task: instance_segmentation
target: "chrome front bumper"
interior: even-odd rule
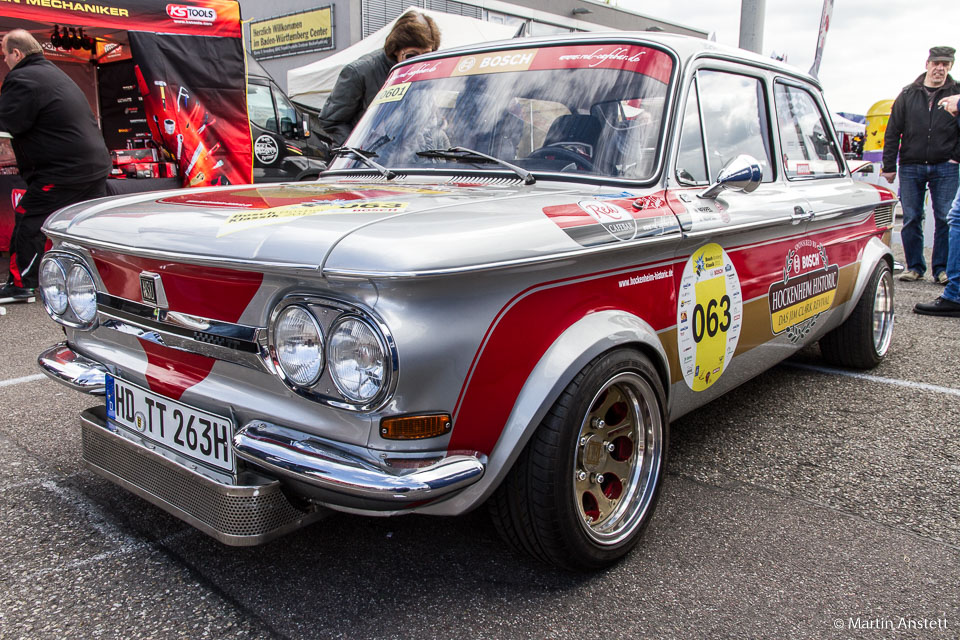
[[[485,469],[484,462],[472,455],[454,455],[417,469],[403,473],[392,473],[308,434],[259,420],[253,420],[239,429],[233,439],[233,448],[238,458],[245,461],[256,471],[278,479],[289,489],[317,503],[334,508],[376,512],[399,510],[448,496],[473,484],[481,478]],[[72,388],[94,394],[103,394],[107,367],[76,352],[65,342],[43,351],[38,360],[41,369],[49,376]],[[192,473],[188,468],[182,467],[183,472]],[[104,420],[103,429],[110,431]],[[144,448],[145,453],[155,454]]]

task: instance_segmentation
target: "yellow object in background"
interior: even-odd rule
[[[876,102],[868,111],[866,115],[866,137],[863,150],[863,159],[872,162],[879,162],[882,158],[884,136],[894,100],[889,99]]]

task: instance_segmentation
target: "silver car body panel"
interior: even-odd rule
[[[815,80],[777,62],[700,41],[619,33],[523,40],[524,49],[547,44],[629,42],[653,45],[676,61],[670,93],[663,101],[667,135],[659,141],[661,170],[649,182],[545,172],[530,186],[497,164],[473,170],[429,168],[386,181],[368,169],[336,170],[314,183],[222,187],[121,197],[68,207],[51,216],[44,227],[57,249],[82,257],[93,273],[102,302],[94,329],[67,328],[67,345],[74,355],[60,362],[48,355],[48,374],[78,389],[105,372],[206,412],[230,416],[236,426],[268,425],[255,434],[282,434],[288,447],[303,446],[350,462],[349,469],[300,457],[282,461],[283,448],[242,436],[235,441],[239,458],[318,503],[341,510],[382,515],[417,512],[451,516],[475,508],[495,490],[557,397],[587,363],[610,349],[625,345],[645,351],[661,372],[672,420],[710,401],[818,339],[849,316],[878,262],[890,259],[885,208],[893,202],[890,193],[852,180],[848,172],[820,180],[788,180],[781,170],[751,193],[723,191],[715,198],[700,198],[706,186],[681,183],[674,172],[679,143],[676,122],[697,69],[747,70],[769,87],[782,78],[816,89]],[[264,354],[271,313],[290,296],[335,301],[389,328],[396,370],[390,393],[374,407],[337,407],[337,391],[324,379],[307,395],[284,383]],[[689,361],[684,280],[712,245],[737,289],[742,328],[712,379],[703,380]],[[776,320],[772,302],[780,289],[799,281],[783,265],[801,253],[832,279],[828,307],[792,320]],[[386,440],[379,430],[383,417],[443,411],[453,418],[450,433],[421,440]],[[406,476],[437,463],[456,472],[434,483],[403,485],[406,493],[442,485],[424,501],[395,505],[375,497]],[[140,274],[157,275],[170,305],[152,315],[135,284]],[[310,483],[310,474],[355,474],[369,483],[361,491],[338,491],[336,482]],[[603,209],[632,216],[632,235],[600,222]],[[233,343],[208,339],[202,326],[247,338],[242,354]],[[514,41],[461,50],[475,54],[519,47]],[[422,58],[427,63],[460,54],[451,50]],[[771,158],[782,157],[779,138],[771,138]],[[77,360],[83,372],[65,366]]]

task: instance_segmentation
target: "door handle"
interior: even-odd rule
[[[794,207],[791,217],[792,224],[798,224],[801,222],[807,222],[813,219],[815,214],[812,208],[808,210],[804,210],[802,206],[798,205]]]

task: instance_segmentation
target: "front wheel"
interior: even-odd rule
[[[633,350],[619,349],[600,356],[585,367],[567,387],[526,446],[513,468],[490,502],[491,515],[502,536],[517,550],[523,551],[543,561],[572,570],[587,571],[606,567],[626,555],[637,543],[654,510],[665,470],[668,440],[665,393],[656,370],[647,357]]]
[[[892,273],[886,260],[881,260],[874,270],[866,287],[852,314],[844,323],[821,338],[819,342],[821,353],[827,362],[839,366],[864,369],[873,368],[883,360],[892,340],[894,320],[893,289]]]

